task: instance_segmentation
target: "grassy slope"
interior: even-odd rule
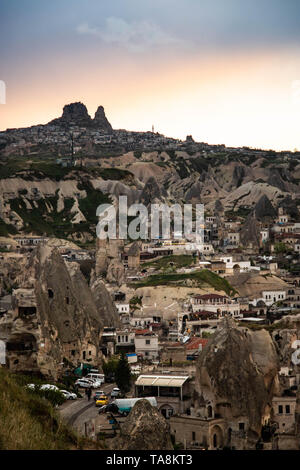
[[[56,412],[48,401],[27,390],[18,384],[10,372],[0,367],[0,449],[11,450],[40,450],[73,449],[82,448],[87,445],[90,447],[94,444],[77,437],[75,433],[69,429],[60,421]]]
[[[229,295],[234,295],[236,292],[234,288],[229,284],[227,280],[210,271],[204,268],[203,270],[195,272],[183,274],[163,274],[153,275],[148,277],[143,281],[132,284],[132,287],[136,288],[149,286],[168,285],[173,286],[180,285],[184,286],[186,280],[190,280],[194,282],[195,287],[202,287],[209,286],[213,287],[216,291],[225,291]]]

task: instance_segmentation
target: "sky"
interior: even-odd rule
[[[92,117],[99,105],[103,105],[113,128],[143,131],[154,129],[168,136],[183,139],[190,134],[198,141],[224,145],[283,150],[300,149],[300,0],[32,0],[0,0],[0,130],[46,123],[62,114],[63,105],[77,101],[83,101]]]

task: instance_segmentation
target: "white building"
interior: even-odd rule
[[[119,314],[124,314],[129,313],[130,309],[129,303],[115,303],[115,305]]]
[[[276,302],[285,300],[286,298],[286,292],[283,290],[274,290],[270,291],[263,291],[262,294],[262,299],[265,303],[265,304],[269,306]]]
[[[140,334],[136,332],[134,340],[135,347],[135,351],[137,356],[145,359],[154,360],[158,359],[159,353],[158,336],[150,331],[146,332],[142,332]]]
[[[149,326],[150,324],[154,322],[153,320],[153,316],[149,317],[134,317],[130,318],[130,325],[133,327],[141,327],[145,328]]]
[[[226,266],[226,270],[231,270],[235,266],[239,266],[240,270],[240,272],[248,272],[252,270],[259,271],[260,269],[259,267],[255,267],[251,266],[251,262],[249,261],[233,261],[233,257],[229,256],[221,256],[220,259],[224,262]]]
[[[259,301],[263,301],[267,306],[270,306],[277,302],[286,300],[286,291],[284,290],[272,290],[268,291],[262,291],[262,297],[255,299],[251,302],[255,307]]]
[[[267,229],[260,231],[261,241],[262,243],[266,243],[269,239],[269,230]]]
[[[240,233],[238,232],[229,232],[227,238],[227,244],[231,245],[232,246],[238,246],[240,242]]]
[[[135,332],[131,330],[126,330],[128,329],[124,330],[117,330],[116,333],[116,346],[119,347],[125,346],[134,345],[134,342]]]
[[[214,253],[214,248],[212,244],[210,243],[207,243],[203,244],[195,245],[197,250],[202,254],[210,254]]]
[[[191,300],[192,308],[193,312],[206,311],[215,313],[221,316],[224,316],[228,314],[234,317],[238,317],[242,316],[240,313],[240,302],[236,299],[232,299],[228,296],[216,294],[206,294],[202,295],[197,295],[192,297]]]

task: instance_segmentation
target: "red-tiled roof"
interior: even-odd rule
[[[204,348],[208,342],[208,339],[199,338],[195,337],[194,337],[190,339],[190,340],[186,345],[186,349],[188,350],[199,349],[199,345],[202,345],[202,348]]]
[[[204,310],[200,310],[196,312],[192,312],[194,313],[190,315],[193,315],[203,316],[208,315],[216,315],[216,312],[208,311]]]
[[[135,330],[135,335],[153,335],[154,333],[148,329],[137,329],[139,330]]]

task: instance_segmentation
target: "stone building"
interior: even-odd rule
[[[131,246],[128,251],[128,269],[136,270],[139,268],[140,264],[140,243],[137,241],[136,240]]]
[[[172,416],[170,419],[170,429],[171,433],[174,437],[176,442],[183,444],[186,449],[203,449],[212,450],[221,449],[226,445],[225,428],[225,424],[224,419],[220,418],[212,419],[214,418],[202,418],[194,416],[183,415],[179,416]]]
[[[273,398],[272,405],[272,421],[277,423],[278,429],[277,427],[279,433],[295,433],[295,423],[296,401],[296,396],[285,396],[277,397],[277,396]]]

